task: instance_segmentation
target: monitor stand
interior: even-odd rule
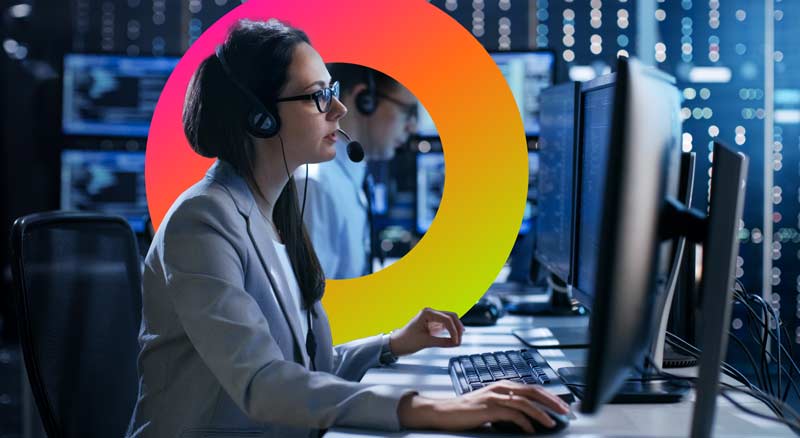
[[[663,352],[662,367],[665,368],[685,368],[695,366],[698,364],[697,359],[693,357],[679,353],[672,348],[669,344],[665,344]]]
[[[631,373],[630,377],[624,383],[609,403],[614,404],[654,404],[679,402],[690,389],[687,385],[672,383],[669,380],[639,373]],[[558,369],[558,373],[561,377],[564,384],[580,399],[584,398],[586,367],[566,367]]]
[[[660,371],[650,366],[646,361],[641,372],[632,373],[609,403],[642,404],[673,403],[680,401],[688,391],[688,386],[672,383],[665,379],[656,377]],[[678,274],[684,259],[684,252],[687,246],[685,238],[680,238],[673,256],[669,277],[662,290],[658,292],[656,307],[660,316],[654,323],[654,331],[656,335],[650,347],[649,357],[653,357],[654,363],[658,364],[663,367],[666,356],[665,339],[666,335],[667,319],[670,312],[670,304],[676,288]],[[567,367],[557,370],[564,384],[572,390],[578,398],[583,398],[587,371],[586,367]]]
[[[579,304],[572,296],[570,287],[559,281],[557,277],[551,275],[548,279],[547,300],[534,300],[530,298],[520,297],[505,305],[506,310],[512,314],[530,316],[584,316],[588,315],[586,308]],[[513,330],[513,334],[529,347],[538,349],[555,348],[588,348],[589,341],[588,328],[584,327],[545,327]]]
[[[549,300],[539,300],[527,299],[523,296],[515,297],[512,299],[508,296],[509,303],[505,305],[505,310],[511,314],[526,316],[583,316],[588,315],[588,310],[572,297],[570,287],[551,274],[548,278],[548,286],[546,290]]]

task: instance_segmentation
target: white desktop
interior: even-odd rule
[[[461,346],[447,349],[433,348],[402,358],[393,366],[370,369],[362,379],[362,383],[395,385],[417,389],[424,397],[447,398],[456,396],[448,372],[448,361],[452,356],[526,348],[510,331],[520,328],[585,327],[588,323],[588,317],[523,317],[510,315],[499,319],[497,325],[488,327],[467,327]],[[689,435],[694,403],[694,392],[683,401],[672,404],[610,404],[603,407],[598,415],[588,416],[578,412],[577,403],[573,405],[573,418],[569,426],[559,434],[547,436],[574,437],[685,437]],[[749,415],[737,409],[722,397],[718,397],[714,437],[770,437],[795,436],[788,427]],[[325,434],[326,438],[361,437],[435,437],[448,436],[471,437],[512,436],[486,430],[451,433],[436,431],[405,431],[393,434],[383,431],[334,427]],[[585,364],[587,349],[540,349],[541,353],[554,369]],[[769,409],[757,400],[737,394],[735,400],[753,410],[769,415]],[[690,375],[697,371],[693,368],[669,370],[675,374]]]

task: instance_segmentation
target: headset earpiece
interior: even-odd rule
[[[377,93],[375,87],[375,81],[371,70],[365,68],[365,80],[367,87],[355,96],[355,102],[357,110],[364,115],[368,116],[373,114],[377,108]]]
[[[247,120],[247,129],[250,134],[258,138],[269,138],[274,136],[279,132],[281,124],[280,120],[276,113],[270,112],[260,99],[241,82],[237,78],[226,61],[223,52],[221,45],[216,48],[216,56],[219,60],[225,74],[243,93],[250,103],[250,109]]]

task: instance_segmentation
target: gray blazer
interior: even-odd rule
[[[267,230],[268,225],[260,213],[248,185],[227,162],[217,160],[204,178],[181,195],[169,210],[147,254],[143,279],[143,309],[138,362],[139,392],[127,435],[131,437],[210,437],[225,436],[276,437],[317,436],[319,430],[338,425],[394,430],[400,429],[396,411],[400,398],[410,391],[397,387],[356,383],[368,368],[378,365],[383,339],[380,335],[333,347],[328,319],[320,303],[315,304],[316,316],[311,322],[317,340],[316,363],[318,371],[311,372],[297,310]]]

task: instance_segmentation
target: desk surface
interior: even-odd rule
[[[506,316],[498,321],[495,327],[467,327],[461,346],[449,349],[433,348],[402,358],[394,366],[370,369],[361,381],[365,383],[394,385],[416,389],[424,396],[439,398],[448,398],[456,396],[447,370],[449,358],[455,355],[470,354],[502,350],[526,348],[521,342],[511,334],[511,330],[518,328],[551,327],[572,327],[587,326],[588,317],[555,318],[551,317],[526,317]],[[569,427],[556,436],[569,437],[605,436],[622,437],[688,437],[693,410],[693,392],[682,403],[659,405],[605,405],[597,415],[587,415],[577,412],[577,405],[573,405],[574,415]],[[756,437],[795,436],[788,427],[743,413],[721,396],[718,400],[714,436],[725,437]],[[392,434],[382,431],[346,428],[331,428],[325,438],[360,437],[429,437],[452,436],[471,437],[510,436],[480,432],[448,434],[436,431],[408,431]],[[555,370],[562,367],[584,365],[587,349],[539,350]],[[762,403],[745,395],[734,395],[736,401],[765,414],[772,413]]]

